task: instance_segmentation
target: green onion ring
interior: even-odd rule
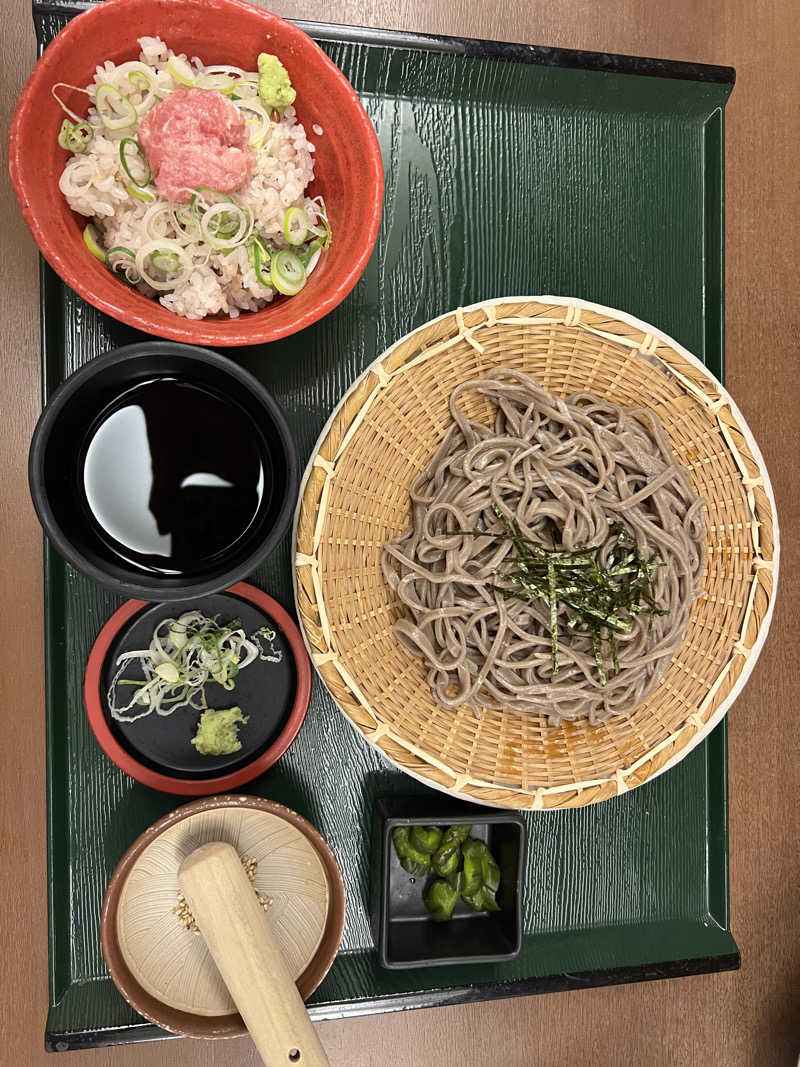
[[[140,200],[147,203],[154,203],[156,200],[156,194],[150,189],[143,189],[138,187],[129,181],[126,185],[127,192],[136,199]]]
[[[95,107],[100,118],[106,129],[115,131],[124,129],[134,124],[138,118],[134,107],[114,86],[108,83],[104,83],[98,86],[95,97]],[[107,113],[104,113],[103,105],[105,105]]]
[[[297,247],[303,244],[308,236],[309,228],[309,221],[306,212],[298,206],[294,206],[287,209],[284,215],[282,226],[284,236],[290,245]]]
[[[150,183],[152,179],[151,169],[148,161],[138,141],[132,137],[124,137],[119,144],[119,152],[121,165],[127,176],[134,185],[141,189],[146,188]],[[146,173],[144,179],[140,181],[135,178],[125,157],[125,149],[128,144],[133,145],[137,154],[144,165]]]
[[[168,239],[156,239],[147,242],[138,249],[135,259],[135,265],[142,279],[152,288],[158,291],[165,291],[174,289],[185,282],[191,272],[191,262],[182,247],[175,242]],[[180,272],[175,277],[164,280],[154,278],[147,270],[147,264],[156,254],[163,261],[169,256],[169,264],[175,263],[180,268]]]
[[[272,257],[270,267],[270,281],[273,288],[283,295],[292,296],[300,292],[306,283],[306,269],[299,257],[295,253],[283,250],[277,253]]]
[[[76,154],[82,154],[87,150],[94,137],[94,131],[88,122],[84,121],[73,124],[68,119],[64,119],[58,137],[59,146]]]
[[[167,274],[175,273],[180,265],[180,258],[175,252],[169,251],[156,250],[150,254],[150,262],[155,269]]]
[[[263,243],[258,237],[254,237],[250,246],[251,260],[258,283],[266,288],[272,288],[271,284],[269,271],[270,261],[270,255]]]

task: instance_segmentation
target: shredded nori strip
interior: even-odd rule
[[[590,635],[601,686],[606,684],[608,673],[604,641],[608,647],[613,673],[618,675],[620,668],[615,633],[629,633],[632,627],[631,617],[645,612],[652,618],[667,613],[655,600],[653,571],[664,564],[657,551],[645,559],[630,531],[620,523],[612,524],[608,537],[600,546],[572,551],[548,548],[526,538],[515,518],[510,518],[498,508],[493,509],[502,526],[502,532],[474,531],[469,533],[508,539],[514,550],[494,572],[499,581],[493,587],[501,596],[530,601],[541,599],[549,606],[553,675],[559,671],[559,636],[558,616],[561,606],[567,609],[566,631]]]

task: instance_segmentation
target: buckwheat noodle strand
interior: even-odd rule
[[[702,500],[692,490],[688,473],[676,460],[659,418],[645,407],[627,408],[587,393],[576,393],[564,402],[544,390],[534,378],[512,369],[497,369],[491,376],[458,384],[449,398],[453,423],[429,463],[411,486],[412,524],[404,533],[386,543],[382,557],[383,575],[406,611],[393,627],[398,640],[425,663],[432,695],[439,706],[507,709],[546,715],[551,724],[585,718],[596,723],[611,715],[629,716],[653,691],[684,638],[690,612],[705,565],[705,523]],[[553,674],[549,606],[542,601],[511,598],[497,591],[497,573],[513,546],[504,536],[495,509],[516,520],[524,536],[549,548],[572,550],[602,546],[613,524],[623,524],[645,557],[657,552],[663,564],[653,572],[655,598],[665,615],[633,615],[631,632],[615,634],[620,670],[601,683],[590,635],[563,632],[559,639],[559,670]],[[459,397],[469,390],[480,393],[497,407],[491,428],[467,417],[459,408]]]

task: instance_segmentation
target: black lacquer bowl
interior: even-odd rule
[[[46,534],[60,554],[80,572],[116,593],[152,601],[181,601],[224,590],[251,572],[275,547],[288,527],[297,494],[298,464],[296,449],[282,412],[267,390],[248,372],[229,359],[206,349],[159,340],[122,347],[95,359],[71,375],[54,393],[35,428],[29,458],[29,481],[33,503]],[[105,488],[125,511],[131,489],[125,476],[126,461],[137,456],[137,469],[152,481],[141,490],[144,518],[169,546],[188,535],[202,546],[203,531],[208,532],[209,553],[196,553],[179,567],[154,556],[144,556],[119,543],[98,520],[89,503],[86,476],[88,449],[99,439],[94,429],[130,395],[154,383],[174,389],[175,406],[163,405],[158,420],[144,407],[139,434],[132,437],[130,451],[119,456],[119,480],[114,480],[116,460],[97,446],[104,463]],[[236,478],[236,452],[226,451],[226,435],[205,419],[195,420],[175,447],[175,435],[164,434],[163,422],[181,418],[181,388],[215,398],[239,441],[246,442],[266,473],[247,502],[229,480]],[[234,521],[240,513],[244,516],[234,538],[214,549],[213,539],[221,524]]]

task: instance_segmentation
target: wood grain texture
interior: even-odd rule
[[[179,872],[179,883],[197,921],[201,934],[263,1060],[265,1067],[284,1067],[287,1062],[300,1061],[307,1067],[330,1067],[328,1061],[287,964],[284,948],[278,941],[276,927],[264,913],[255,898],[236,850],[226,843],[215,841],[198,848],[183,863]]]
[[[503,1063],[511,1067],[551,1067],[586,1061],[598,1065],[770,1067],[795,1063],[800,1044],[800,937],[797,791],[800,784],[793,728],[799,676],[790,613],[798,595],[797,428],[800,397],[794,371],[800,322],[796,289],[800,211],[796,118],[800,97],[792,0],[753,5],[747,0],[680,0],[668,6],[621,0],[593,6],[582,0],[533,7],[518,0],[431,5],[419,0],[335,0],[322,10],[306,1],[276,5],[282,15],[311,18],[728,64],[739,74],[727,115],[727,383],[760,443],[775,486],[785,545],[782,585],[772,634],[753,677],[730,717],[731,835],[733,928],[742,951],[743,971],[736,973],[321,1025],[320,1032],[333,1065],[364,1067],[392,1062],[417,1067]],[[40,533],[28,501],[25,468],[28,442],[39,405],[36,255],[9,191],[3,165],[2,274],[3,417],[0,421],[0,456],[5,460],[0,498],[0,536],[4,550],[0,620],[0,713],[15,742],[3,748],[0,803],[0,908],[5,964],[2,970],[0,1063],[27,1067],[50,1062],[42,1050],[47,968]],[[228,1043],[137,1046],[66,1056],[101,1065],[256,1065],[253,1047],[240,1040]],[[2,52],[3,128],[35,54],[28,0],[6,0]]]

